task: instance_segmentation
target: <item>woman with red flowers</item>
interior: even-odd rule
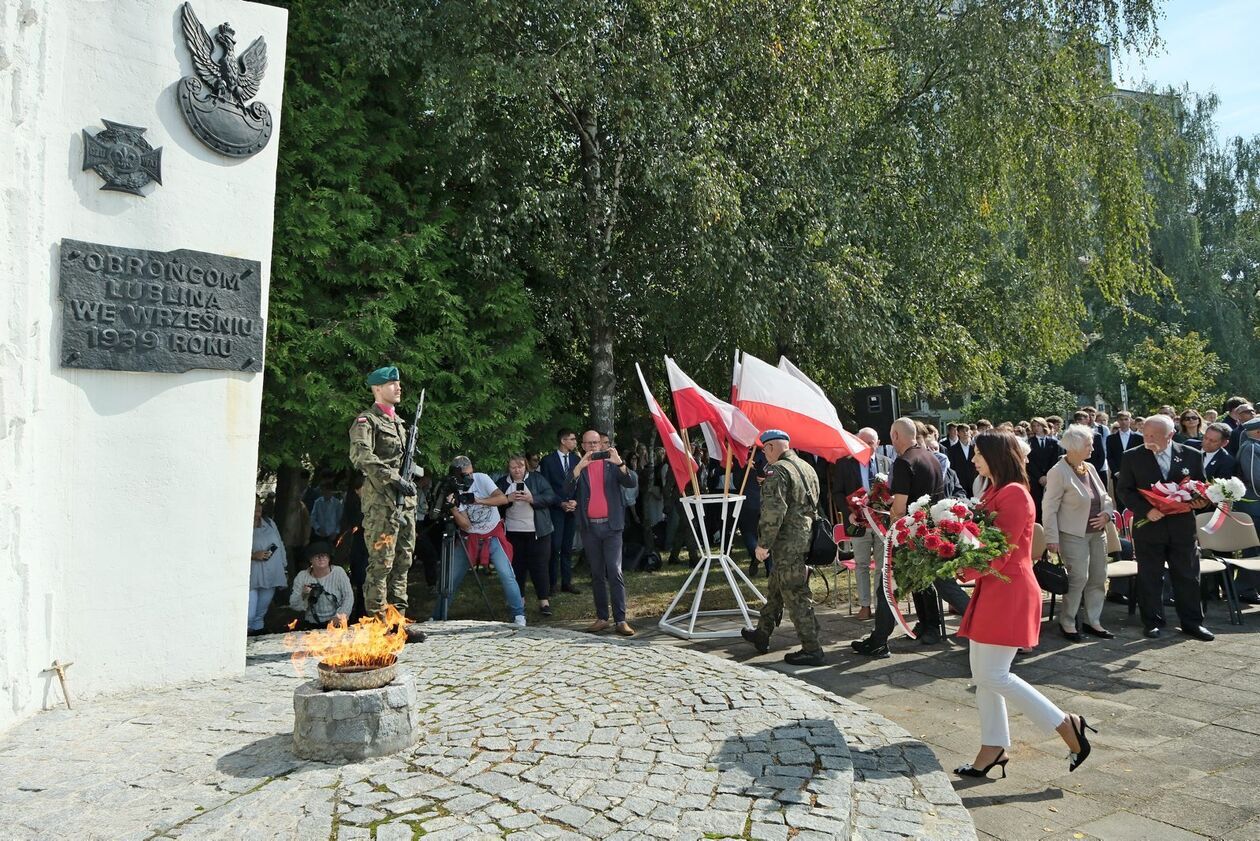
[[[954,770],[959,776],[982,777],[997,765],[1005,776],[1010,740],[1006,706],[1008,700],[1043,729],[1057,731],[1069,749],[1069,772],[1082,764],[1092,751],[1085,731],[1090,728],[1082,715],[1066,714],[1039,692],[1009,670],[1019,647],[1037,645],[1042,612],[1041,592],[1033,573],[1031,553],[1035,512],[1024,464],[1025,459],[1014,434],[996,429],[978,435],[973,460],[980,476],[988,480],[988,487],[980,503],[995,515],[995,526],[1006,534],[1012,548],[1006,555],[992,562],[992,568],[1008,580],[964,570],[960,578],[976,581],[975,592],[961,623],[957,636],[970,638],[970,660],[981,724],[981,748],[973,761]]]

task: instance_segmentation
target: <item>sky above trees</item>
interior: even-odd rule
[[[1135,87],[1145,80],[1160,88],[1188,84],[1191,90],[1203,94],[1214,91],[1221,99],[1216,119],[1222,137],[1260,135],[1260,53],[1255,48],[1256,33],[1260,31],[1260,3],[1255,0],[1169,0],[1160,6],[1164,11],[1157,28],[1163,44],[1154,55],[1146,56],[1126,52],[1118,55],[1113,67],[1117,83],[1125,87]]]

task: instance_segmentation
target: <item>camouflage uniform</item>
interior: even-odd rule
[[[381,612],[387,600],[405,615],[408,601],[407,587],[415,540],[417,496],[405,496],[401,506],[395,504],[399,493],[392,483],[398,480],[405,452],[407,434],[404,421],[398,417],[390,417],[375,404],[355,418],[349,430],[350,444],[349,456],[352,464],[366,476],[361,491],[364,538],[369,554],[369,558],[363,590],[366,611],[370,614]]]
[[[798,634],[804,652],[821,652],[818,622],[813,611],[805,564],[819,493],[818,479],[814,469],[788,449],[767,471],[768,476],[762,487],[762,505],[759,523],[759,545],[769,548],[773,566],[768,583],[767,602],[761,609],[757,632],[768,638],[780,622],[785,608]]]

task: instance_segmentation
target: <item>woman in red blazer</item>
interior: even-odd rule
[[[991,565],[1009,581],[965,570],[961,578],[976,581],[975,592],[961,622],[957,636],[970,638],[970,662],[981,723],[981,747],[974,761],[954,770],[960,776],[984,777],[996,764],[1004,777],[1010,740],[1006,706],[1007,700],[1045,730],[1056,730],[1069,748],[1069,772],[1086,760],[1091,750],[1085,731],[1090,729],[1083,716],[1064,713],[1047,698],[1009,670],[1018,649],[1037,645],[1042,613],[1041,592],[1033,573],[1031,551],[1035,519],[1034,503],[1029,491],[1023,452],[1014,434],[994,429],[977,435],[973,459],[979,474],[990,484],[980,503],[995,516],[995,525],[1008,536],[1012,549]]]

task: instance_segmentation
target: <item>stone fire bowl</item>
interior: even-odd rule
[[[378,688],[362,690],[325,690],[317,680],[306,681],[294,691],[294,752],[303,758],[334,763],[352,762],[397,752],[411,746],[418,736],[419,720],[417,692],[412,672],[401,668],[391,682]]]
[[[385,686],[394,680],[397,674],[398,666],[396,657],[389,665],[377,668],[353,670],[341,670],[327,666],[322,662],[318,664],[318,677],[321,687],[326,690],[348,690],[355,691],[373,689]]]

